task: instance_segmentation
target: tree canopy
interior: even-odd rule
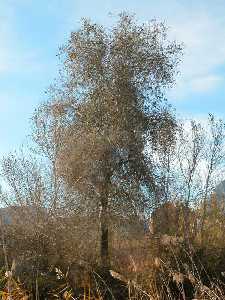
[[[182,51],[181,45],[167,39],[167,30],[164,24],[154,21],[144,24],[140,24],[131,16],[123,13],[114,27],[107,29],[88,20],[83,20],[80,29],[72,33],[70,38],[65,46],[61,48],[60,54],[63,64],[58,82],[49,89],[50,101],[37,110],[35,118],[36,125],[35,138],[37,142],[42,148],[57,144],[54,148],[55,158],[55,164],[57,172],[70,186],[88,199],[92,198],[100,210],[101,238],[101,256],[103,265],[109,265],[108,236],[108,223],[110,213],[115,213],[137,215],[143,213],[145,205],[160,197],[160,180],[154,156],[160,154],[160,149],[167,149],[174,143],[175,135],[176,121],[170,108],[165,99],[165,89],[173,85]]]

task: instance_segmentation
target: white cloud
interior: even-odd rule
[[[169,27],[169,37],[175,39],[179,42],[183,42],[185,46],[183,60],[180,67],[181,73],[177,80],[177,85],[169,95],[175,100],[191,97],[193,93],[204,93],[208,90],[212,91],[220,87],[221,80],[217,80],[221,75],[221,68],[225,67],[225,4],[225,0],[216,0],[212,1],[208,0],[182,0],[172,0],[168,1],[164,0],[153,0],[151,1],[144,1],[146,6],[138,4],[141,8],[137,10],[138,17],[143,17],[147,19],[154,17],[159,20],[163,20]],[[203,81],[210,86],[203,88]],[[129,8],[132,12],[132,4]]]
[[[177,86],[172,93],[173,97],[179,99],[188,96],[193,93],[203,93],[218,88],[223,81],[223,75],[217,70],[225,65],[225,16],[221,16],[220,14],[216,15],[210,13],[210,7],[214,5],[214,1],[209,7],[209,11],[200,12],[193,6],[196,11],[195,14],[193,11],[189,18],[184,15],[181,23],[180,16],[176,20],[176,16],[174,19],[171,31],[171,35],[179,41],[183,41],[185,46],[184,51],[183,63],[181,65],[181,74],[178,80]],[[225,2],[224,4],[224,10],[225,8]]]
[[[194,92],[201,92],[203,93],[208,92],[219,87],[223,82],[224,81],[222,76],[216,75],[207,75],[209,76],[197,77],[197,78],[192,80],[190,84],[191,87]]]
[[[105,5],[101,6],[99,2],[97,7],[100,6],[99,12],[94,15],[95,11],[93,5],[87,0],[82,2],[78,0],[71,11],[71,20],[78,21],[81,16],[88,16],[99,19],[103,18],[103,23],[109,11],[119,11],[126,9],[137,13],[137,17],[146,20],[156,17],[159,20],[165,20],[170,28],[170,36],[184,43],[185,47],[183,61],[180,68],[181,74],[178,78],[177,85],[170,94],[174,100],[181,99],[189,97],[193,93],[203,93],[217,89],[223,83],[223,79],[218,69],[225,65],[225,17],[224,13],[225,7],[225,2],[221,0],[201,0],[197,1],[189,0],[182,1],[174,0],[144,0],[141,4],[133,0],[126,4],[127,7],[118,0],[113,1],[105,0]],[[16,33],[16,27],[14,23],[14,8],[19,0],[1,1],[0,6],[0,73],[12,70],[24,71],[24,67],[31,68],[41,69],[41,63],[37,53],[32,48],[31,51],[22,49]],[[21,0],[22,2],[31,2],[28,0]],[[71,23],[68,27],[73,30]],[[66,18],[69,19],[69,13]],[[76,15],[74,19],[74,11]]]
[[[177,85],[170,94],[174,100],[187,98],[194,93],[203,93],[217,89],[223,81],[218,68],[225,65],[225,1],[223,0],[182,0],[144,0],[140,3],[134,0],[126,1],[126,7],[121,1],[117,0],[112,1],[106,0],[107,11],[118,12],[125,9],[132,13],[136,12],[138,18],[145,21],[154,18],[160,21],[164,21],[169,27],[169,36],[185,44],[183,61],[180,67],[181,74],[178,78]],[[74,12],[78,6],[83,16],[87,15],[95,18],[107,14],[106,8],[103,6],[93,17],[92,6],[81,4],[79,0],[76,3]],[[88,0],[82,0],[88,4]]]

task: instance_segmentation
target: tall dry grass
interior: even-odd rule
[[[225,258],[223,244],[218,247],[218,243],[204,243],[208,246],[203,249],[197,241],[192,241],[192,249],[188,248],[180,237],[175,235],[159,234],[153,235],[144,233],[140,228],[124,232],[119,230],[115,231],[110,242],[112,275],[118,282],[117,288],[122,289],[124,298],[120,297],[114,285],[102,275],[98,268],[98,230],[96,219],[91,219],[89,224],[83,224],[76,218],[65,219],[59,218],[56,223],[51,219],[44,220],[42,224],[38,224],[29,227],[26,223],[20,222],[4,227],[4,238],[5,244],[0,253],[0,263],[3,268],[0,274],[0,287],[2,299],[78,299],[78,294],[81,299],[95,300],[116,299],[121,300],[125,299],[136,300],[142,299],[151,300],[193,299],[204,300],[225,299]],[[8,267],[15,261],[13,269]]]

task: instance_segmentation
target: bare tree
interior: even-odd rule
[[[196,184],[198,184],[198,178],[199,174],[198,171],[202,156],[203,148],[204,146],[203,141],[203,130],[200,123],[196,123],[195,121],[191,121],[190,125],[190,129],[186,130],[181,126],[180,131],[178,150],[178,155],[179,165],[183,183],[181,200],[182,198],[184,203],[183,209],[184,231],[184,238],[185,242],[189,245],[190,241],[189,242],[190,232],[189,234],[190,224],[189,211],[190,205],[196,201],[197,194],[198,192],[198,188],[196,188]]]
[[[170,157],[170,161],[172,161],[172,166],[170,169],[169,175],[173,180],[174,184],[170,184],[171,193],[170,200],[175,201],[183,202],[184,239],[189,245],[189,230],[191,225],[189,216],[191,208],[198,207],[201,202],[202,207],[202,215],[199,221],[199,232],[203,232],[204,220],[206,215],[207,203],[212,192],[221,177],[218,176],[221,171],[224,160],[224,125],[222,120],[217,120],[213,115],[209,115],[208,122],[197,122],[193,120],[189,122],[179,122],[178,127],[176,142],[173,153]]]
[[[202,202],[203,202],[203,211],[201,219],[201,226],[200,230],[201,234],[201,240],[203,243],[204,228],[207,211],[207,203],[209,199],[210,194],[212,194],[213,189],[218,182],[212,177],[218,177],[218,172],[224,164],[224,156],[225,154],[224,149],[225,143],[224,145],[225,139],[225,126],[224,122],[220,119],[216,119],[211,113],[208,120],[209,127],[208,125],[207,139],[205,141],[205,147],[204,158],[206,166],[206,176],[203,188]]]

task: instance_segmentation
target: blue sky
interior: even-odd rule
[[[79,28],[79,22],[82,17],[89,17],[95,21],[109,26],[115,19],[109,16],[110,11],[113,16],[123,10],[135,13],[139,20],[145,21],[155,18],[160,21],[165,21],[169,28],[169,34],[172,39],[176,39],[185,44],[185,51],[183,61],[180,67],[181,74],[177,79],[177,86],[167,94],[169,99],[180,115],[191,116],[204,119],[209,111],[225,119],[225,0],[219,0],[184,0],[122,0],[98,0],[94,1],[88,0],[0,0],[0,133],[0,157],[4,154],[17,148],[28,140],[30,119],[36,106],[45,99],[44,92],[57,76],[58,62],[56,55],[58,51],[58,47],[66,41],[71,31]]]

